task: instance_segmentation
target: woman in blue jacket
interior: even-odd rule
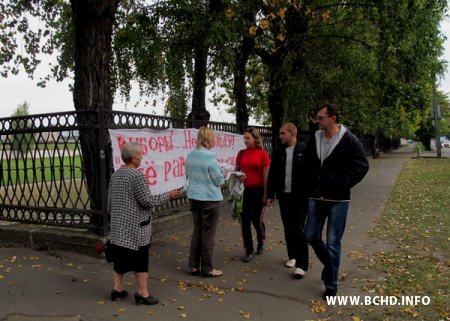
[[[192,235],[189,260],[189,267],[192,275],[197,275],[201,273],[206,277],[216,277],[222,275],[222,271],[214,268],[212,261],[215,234],[219,216],[219,207],[223,197],[221,190],[221,185],[224,184],[224,176],[220,170],[216,155],[210,151],[214,141],[214,133],[211,128],[201,127],[198,132],[196,149],[192,150],[187,156],[186,161],[186,174],[188,182],[187,193],[193,218],[194,230]]]

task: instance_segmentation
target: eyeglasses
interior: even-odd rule
[[[326,116],[317,115],[316,118],[317,121],[321,121],[326,118],[333,117],[328,115]]]

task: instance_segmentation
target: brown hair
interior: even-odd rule
[[[316,109],[318,113],[321,109],[326,108],[328,117],[329,116],[336,116],[336,123],[338,123],[339,119],[340,112],[338,107],[337,105],[332,103],[328,103],[323,105]]]
[[[256,128],[250,127],[251,128],[247,128],[244,133],[248,133],[252,135],[252,136],[255,140],[256,147],[262,149],[263,147],[263,143],[262,138],[260,133]]]

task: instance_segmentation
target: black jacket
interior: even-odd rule
[[[294,148],[292,164],[293,165],[292,172],[292,178],[291,193],[297,197],[301,203],[301,207],[307,208],[307,200],[308,198],[306,182],[304,176],[305,172],[304,167],[304,155],[306,144],[302,143],[297,143]],[[277,194],[283,193],[285,182],[286,152],[287,145],[283,145],[279,150],[274,152],[271,162],[268,179],[268,189],[267,198],[275,199]]]
[[[305,152],[306,172],[308,177],[308,181],[310,196],[316,198],[321,198],[332,200],[350,200],[350,189],[362,180],[368,171],[369,167],[362,145],[356,136],[347,129],[340,141],[329,156],[325,160],[322,165],[317,153],[315,135],[313,135],[309,141]]]

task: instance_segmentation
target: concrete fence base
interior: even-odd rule
[[[0,222],[0,247],[27,247],[38,250],[56,250],[65,251],[94,256],[100,256],[96,251],[96,245],[104,243],[107,238],[98,236],[89,230],[46,226],[23,224],[11,222]],[[192,230],[192,217],[187,207],[177,212],[166,216],[156,218],[153,220],[152,235],[152,240],[162,240],[180,232]],[[221,216],[230,215],[230,210],[227,201],[221,202]]]

